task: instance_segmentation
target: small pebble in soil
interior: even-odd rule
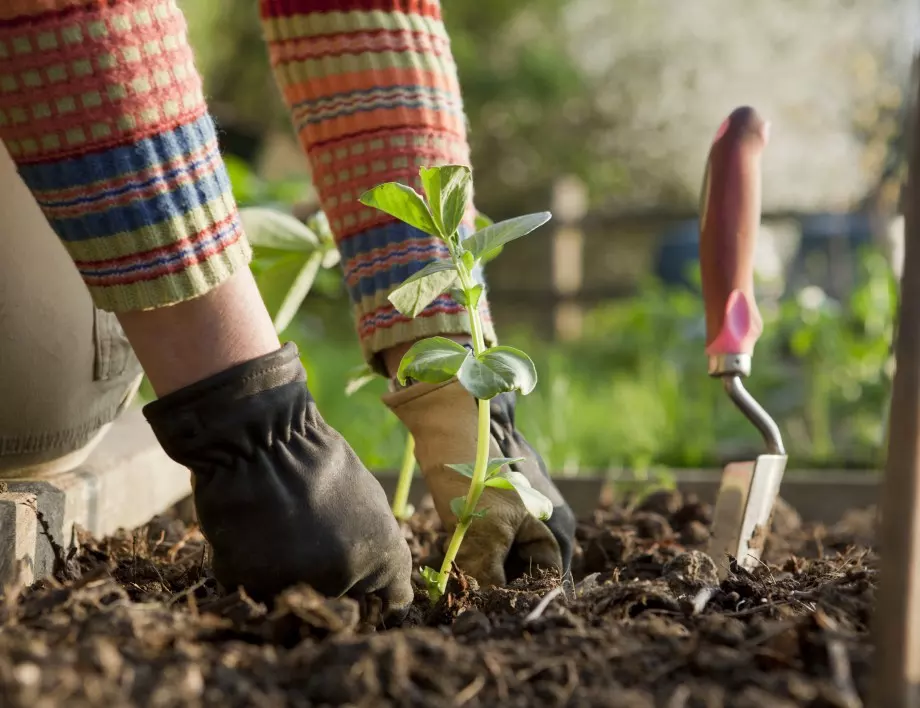
[[[652,512],[639,512],[634,514],[631,520],[635,527],[639,537],[650,540],[661,541],[671,538],[674,534],[671,526],[666,518],[660,514]]]
[[[692,550],[680,554],[665,564],[663,568],[663,576],[675,593],[684,594],[697,591],[705,587],[718,586],[717,567],[710,556],[700,551]]]
[[[707,543],[710,538],[710,532],[708,527],[699,521],[693,520],[685,525],[680,535],[680,540],[683,545],[690,546],[701,546]]]
[[[670,519],[683,505],[683,497],[678,490],[664,490],[659,490],[647,495],[636,508],[636,512],[651,512]]]
[[[468,610],[457,616],[451,627],[452,634],[455,636],[467,636],[477,634],[487,635],[491,627],[491,622],[487,616],[481,612],[474,610]]]
[[[634,538],[629,532],[609,530],[603,531],[588,543],[584,553],[583,571],[587,574],[609,570],[624,563],[632,553],[635,546]]]
[[[702,503],[695,495],[689,494],[685,497],[683,506],[671,517],[671,522],[675,528],[681,528],[692,521],[698,521],[708,526],[712,520],[712,506]]]

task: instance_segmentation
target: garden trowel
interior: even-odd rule
[[[750,375],[754,346],[762,331],[763,323],[754,298],[753,267],[754,249],[761,216],[761,156],[768,139],[768,126],[752,107],[735,109],[719,128],[709,153],[701,198],[700,231],[700,256],[706,324],[706,353],[709,359],[709,376],[720,378],[732,401],[760,432],[766,445],[766,453],[751,461],[729,463],[724,470],[714,512],[709,551],[724,577],[732,567],[729,556],[747,570],[758,563],[787,461],[779,429],[773,420],[744,387],[743,379]]]

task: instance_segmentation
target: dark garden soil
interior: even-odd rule
[[[706,543],[710,508],[676,494],[660,491],[633,509],[602,509],[581,524],[574,568],[576,587],[562,592],[553,578],[518,581],[507,588],[482,592],[463,581],[433,613],[421,594],[404,628],[374,632],[353,601],[324,599],[305,587],[288,590],[270,611],[240,595],[220,596],[209,574],[201,535],[175,518],[161,517],[143,529],[99,541],[82,536],[63,560],[57,577],[28,588],[8,588],[0,603],[0,707],[155,706],[364,706],[574,706],[696,708],[856,707],[866,692],[871,649],[868,632],[878,561],[870,549],[873,515],[857,511],[832,528],[803,525],[791,510],[782,508],[767,546],[765,564],[751,574],[737,572],[710,594],[704,591],[716,579],[713,562],[698,550]],[[405,530],[420,563],[440,541],[432,512],[423,510]]]

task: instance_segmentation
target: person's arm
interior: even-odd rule
[[[281,347],[248,268],[250,256],[186,38],[184,19],[173,0],[4,0],[0,5],[0,134],[23,177],[76,264],[98,307],[116,312],[160,399],[144,407],[145,417],[168,456],[191,470],[197,518],[211,546],[214,575],[231,591],[241,584],[257,599],[270,602],[285,587],[304,582],[330,595],[377,596],[387,613],[399,618],[412,602],[411,555],[381,487],[342,438],[324,422],[306,386],[306,372],[292,343]]]
[[[359,338],[366,358],[382,373],[394,374],[401,355],[415,340],[436,334],[469,337],[469,321],[463,307],[447,293],[436,299],[418,318],[409,321],[386,300],[389,291],[432,260],[448,257],[443,242],[358,202],[360,194],[382,182],[397,181],[420,189],[419,166],[471,163],[459,83],[437,0],[260,0],[260,8],[274,74],[312,168],[314,181],[341,252],[345,280],[355,311]],[[482,302],[486,339],[493,344],[495,337],[485,297]]]
[[[161,395],[242,362],[278,349],[280,345],[249,271],[250,250],[241,227],[227,174],[220,156],[214,125],[207,111],[181,12],[172,0],[122,0],[114,2],[87,2],[80,0],[17,0],[0,5],[0,134],[21,175],[70,254],[98,307],[116,313],[156,392]]]

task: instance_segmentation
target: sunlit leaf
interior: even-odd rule
[[[454,498],[450,501],[450,508],[452,512],[457,518],[458,520],[463,519],[463,514],[466,504],[466,498],[461,496]],[[470,519],[483,518],[487,515],[487,509],[474,510],[470,515]]]
[[[417,192],[410,187],[396,182],[390,182],[379,185],[364,193],[360,198],[361,203],[380,210],[402,221],[431,235],[438,236],[439,232],[428,206]]]
[[[472,357],[464,362],[456,375],[466,390],[480,400],[489,400],[500,393],[517,390],[526,395],[533,391],[537,382],[537,372],[532,360],[523,352],[512,347],[500,346],[490,348],[477,357]]]
[[[256,282],[264,303],[273,321],[276,331],[280,333],[287,329],[309,293],[321,265],[322,253],[316,252],[311,254],[304,252],[290,254],[282,258],[276,259],[267,267],[260,270],[256,276]]]
[[[524,461],[526,458],[518,457],[516,458],[493,458],[488,461],[486,476],[488,478],[492,477],[499,473],[504,466],[513,464]]]
[[[388,295],[388,299],[399,312],[408,317],[416,317],[440,295],[457,283],[458,276],[453,264],[449,261],[442,260],[431,263],[412,275]]]
[[[473,478],[474,472],[474,464],[458,463],[445,465],[454,470],[471,479]]]
[[[320,239],[313,230],[293,216],[276,210],[262,207],[248,207],[239,210],[244,232],[251,246],[284,251],[297,251],[311,253],[320,248]]]
[[[550,499],[532,487],[529,481],[523,474],[513,471],[507,471],[491,478],[486,481],[486,486],[490,487],[515,491],[530,514],[540,520],[548,520],[553,514],[553,505]]]
[[[477,284],[469,291],[469,295],[467,299],[466,305],[474,308],[478,307],[479,302],[481,298],[484,289],[482,285]]]
[[[483,291],[483,285],[474,285],[468,293],[460,288],[454,288],[449,291],[451,297],[459,303],[465,306],[477,307]]]
[[[518,390],[524,395],[531,393],[535,387],[538,379],[535,364],[526,353],[513,347],[507,346],[498,346],[488,349],[479,356],[480,360],[512,386],[507,390]]]
[[[419,571],[422,578],[425,583],[429,598],[432,603],[436,602],[441,598],[441,593],[439,585],[441,576],[437,570],[429,567],[424,567]]]
[[[457,231],[472,196],[472,177],[470,168],[462,165],[447,165],[438,167],[421,168],[420,174],[433,219],[445,237],[450,238]]]
[[[503,392],[513,390],[506,381],[484,363],[474,356],[470,356],[462,364],[456,375],[462,386],[477,399],[488,400]]]
[[[472,353],[466,348],[454,341],[443,337],[433,337],[416,342],[406,353],[401,360],[397,375],[399,381],[404,385],[408,377],[421,382],[436,384],[444,382],[455,376],[465,360],[472,357]]]
[[[503,246],[485,252],[479,259],[479,262],[484,265],[485,265],[492,261],[496,258],[501,254],[503,250]]]
[[[547,222],[551,217],[550,212],[542,212],[514,218],[488,226],[474,234],[463,242],[464,248],[472,253],[476,260],[514,240],[523,237]]]
[[[339,249],[332,247],[334,248],[328,248],[324,253],[322,263],[322,267],[325,269],[329,269],[339,264],[341,259]]]
[[[379,376],[371,369],[369,365],[365,364],[355,368],[349,372],[348,378],[345,390],[346,396],[351,396]]]
[[[493,224],[495,222],[485,214],[477,211],[474,223],[474,227],[477,232]]]

